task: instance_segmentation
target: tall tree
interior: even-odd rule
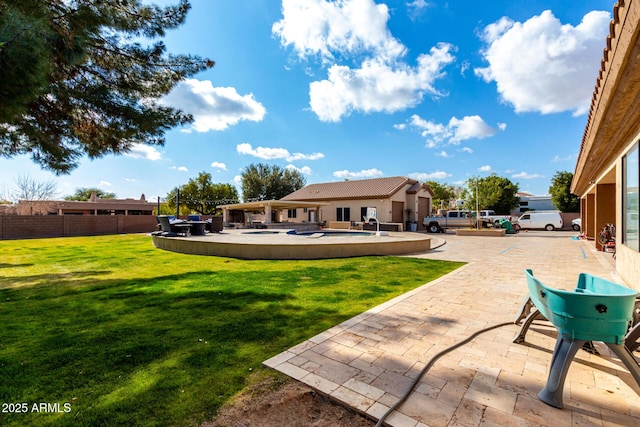
[[[63,199],[71,201],[87,201],[91,198],[91,194],[95,192],[97,198],[106,199],[116,199],[116,193],[107,192],[98,188],[77,188],[73,195],[67,196]]]
[[[248,165],[243,171],[241,175],[241,184],[244,201],[257,200],[277,200],[305,186],[306,184],[306,179],[300,172],[294,169],[283,169],[276,165],[271,166],[262,163]]]
[[[33,202],[42,202],[51,200],[57,195],[57,186],[55,181],[45,181],[36,179],[28,175],[21,175],[15,179],[15,188],[11,190],[11,193],[9,198],[17,201],[21,200]]]
[[[426,184],[433,190],[434,194],[432,201],[432,206],[435,208],[448,208],[451,200],[455,198],[455,190],[453,186],[449,184],[442,184],[436,181],[426,181]]]
[[[519,205],[519,197],[516,195],[519,189],[518,185],[513,183],[507,178],[492,174],[484,178],[472,177],[466,181],[466,190],[464,194],[465,205],[471,210],[475,210],[476,206],[476,193],[480,209],[491,209],[500,214],[509,214],[511,210]]]
[[[213,61],[190,55],[168,55],[164,44],[156,39],[165,35],[165,31],[180,26],[184,21],[190,6],[187,0],[180,0],[177,5],[164,7],[146,4],[139,0],[24,0],[16,1],[0,0],[0,125],[0,155],[10,157],[27,153],[37,164],[58,174],[71,172],[84,154],[94,159],[106,154],[126,153],[136,143],[163,145],[165,132],[172,127],[190,122],[191,116],[173,108],[159,104],[159,99],[166,94],[181,80],[214,65]],[[150,43],[143,45],[140,41],[145,37]]]
[[[176,195],[179,190],[179,201],[181,206],[186,206],[189,211],[199,213],[203,215],[209,215],[218,213],[218,206],[225,204],[234,203],[238,201],[238,194],[235,186],[228,184],[214,184],[210,173],[201,172],[196,178],[190,179],[188,183],[182,186],[173,189],[167,196],[167,204],[171,209],[175,209],[176,203]]]
[[[556,208],[562,212],[579,212],[580,206],[580,198],[570,192],[571,183],[573,179],[573,173],[565,171],[558,171],[552,178],[550,187],[549,188],[549,192],[551,196],[552,202]]]

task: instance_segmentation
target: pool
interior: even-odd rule
[[[372,232],[363,231],[345,230],[323,230],[309,231],[297,232],[293,230],[286,233],[286,234],[291,235],[301,236],[326,237],[337,237],[360,236],[373,236],[376,234]]]
[[[242,234],[255,235],[268,235],[279,234],[282,232],[278,231],[274,231],[263,230],[259,231],[248,231],[242,232]]]

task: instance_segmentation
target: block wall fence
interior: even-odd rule
[[[147,215],[143,216],[133,215],[84,215],[80,216],[72,215],[30,216],[17,215],[13,216],[0,216],[0,240],[82,236],[139,233],[149,233],[157,229],[157,221],[155,216]]]

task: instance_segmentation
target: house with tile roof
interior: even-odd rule
[[[639,169],[640,157],[640,0],[626,0],[615,4],[599,73],[596,84],[570,191],[581,198],[582,230],[598,249],[604,249],[598,239],[599,231],[608,223],[616,225],[615,264],[619,276],[635,289],[640,290],[640,217],[639,213],[640,177]]]
[[[422,223],[419,219],[431,213],[433,192],[427,184],[405,177],[382,178],[311,184],[286,196],[279,200],[266,200],[220,206],[223,212],[223,223],[227,226],[234,225],[248,225],[255,221],[272,228],[287,228],[303,224],[321,224],[329,227],[348,228],[355,223],[362,223],[365,216],[373,216],[388,229],[402,231],[411,223]]]
[[[407,223],[421,223],[420,218],[427,215],[431,212],[433,192],[427,184],[408,178],[398,176],[394,177],[311,184],[284,197],[281,201],[314,202],[321,202],[325,203],[320,212],[312,210],[303,210],[299,212],[288,212],[289,220],[303,219],[310,222],[321,221],[328,224],[362,222],[366,216],[374,214],[380,223],[397,224],[397,229],[402,230],[406,227]]]

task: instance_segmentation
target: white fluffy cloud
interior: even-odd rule
[[[218,162],[215,161],[211,163],[211,167],[216,169],[225,170],[226,172],[227,168],[226,163]]]
[[[155,147],[139,143],[133,143],[129,151],[124,153],[125,156],[133,158],[140,158],[155,161],[159,160],[163,157],[161,154]]]
[[[422,14],[430,5],[426,0],[414,0],[406,3],[406,4],[408,10],[409,18],[414,19]]]
[[[484,165],[480,167],[479,166],[478,171],[483,172],[492,172],[493,170],[491,166],[489,165]]]
[[[483,39],[488,45],[482,53],[489,65],[484,68],[476,68],[474,72],[488,82],[496,81],[498,91],[504,101],[513,105],[516,112],[539,112],[544,114],[566,111],[572,111],[576,116],[588,111],[602,55],[603,42],[609,31],[610,13],[603,11],[593,11],[586,14],[579,25],[563,24],[548,10],[522,23],[513,21],[505,17],[484,29]]]
[[[298,0],[282,0],[283,18],[272,26],[272,32],[279,37],[283,46],[292,46],[300,58],[319,55],[324,61],[333,61],[335,51],[344,54],[364,51],[373,51],[379,56],[395,58],[404,54],[407,48],[392,36],[387,27],[389,16],[388,7],[384,4],[377,4],[372,0],[345,0],[332,2],[324,0],[309,0],[302,2]]]
[[[480,116],[475,115],[473,116],[466,116],[461,119],[454,117],[451,118],[447,127],[453,131],[453,135],[448,141],[452,143],[457,144],[464,140],[473,139],[481,139],[492,136],[496,134],[496,130],[487,125]]]
[[[463,141],[473,139],[483,139],[495,135],[497,130],[487,125],[481,117],[476,115],[472,116],[466,116],[461,119],[453,116],[447,125],[428,121],[417,115],[413,115],[410,119],[410,125],[418,130],[422,136],[426,139],[428,147],[432,148],[444,144],[451,144],[458,145]]]
[[[452,176],[452,174],[442,171],[436,171],[429,173],[412,173],[408,175],[409,177],[420,181],[435,180],[441,180],[446,179]]]
[[[189,171],[187,167],[183,166],[178,166],[180,167],[173,166],[172,169],[175,170],[181,171],[183,172],[187,172]]]
[[[354,69],[344,65],[334,65],[329,68],[327,80],[311,82],[310,87],[310,103],[311,109],[321,121],[338,122],[343,116],[347,116],[353,111],[370,112],[396,112],[414,106],[421,102],[425,94],[441,95],[434,87],[434,81],[443,75],[443,66],[453,62],[454,58],[450,53],[452,46],[444,43],[432,48],[430,54],[424,54],[419,57],[417,67],[412,67],[402,63],[389,64],[377,58],[365,60],[360,68]]]
[[[554,159],[553,157],[552,162],[556,163],[557,162],[575,162],[577,159],[578,155],[576,154],[572,154],[567,156],[562,157],[558,155],[554,156]]]
[[[376,4],[374,0],[342,0],[338,1],[316,0],[283,0],[282,5],[283,18],[272,26],[272,31],[285,47],[291,47],[302,61],[318,56],[328,68],[327,79],[311,82],[309,92],[311,109],[321,121],[336,122],[355,111],[367,113],[376,112],[392,112],[412,107],[421,102],[425,94],[442,95],[434,86],[435,80],[443,76],[444,67],[454,61],[452,45],[442,43],[431,49],[429,53],[419,55],[415,67],[401,61],[408,49],[392,35],[387,25],[390,18],[388,7],[384,4]],[[423,9],[426,5],[424,1],[415,1],[407,6]],[[350,61],[349,65],[340,64],[339,61]]]
[[[180,109],[185,112],[193,115],[194,121],[188,131],[207,132],[213,130],[219,131],[224,130],[242,120],[258,122],[262,120],[266,112],[265,107],[255,99],[253,94],[239,95],[234,87],[216,87],[208,80],[187,79],[175,87],[168,95],[163,98],[163,103]]]
[[[375,168],[363,170],[356,172],[347,170],[337,171],[333,172],[333,176],[339,178],[343,179],[356,178],[368,178],[379,177],[383,175],[383,172]]]
[[[236,148],[238,153],[252,156],[267,160],[276,159],[284,159],[290,162],[300,160],[316,160],[324,157],[324,153],[314,153],[310,154],[296,153],[290,153],[287,149],[283,148],[257,147],[254,149],[250,143],[243,143],[242,144],[238,144]]]
[[[289,170],[296,171],[301,173],[305,175],[311,175],[312,173],[312,171],[310,167],[306,166],[299,168],[292,164],[288,164],[285,168]]]
[[[544,176],[539,174],[533,173],[528,173],[523,171],[523,172],[518,173],[512,175],[512,178],[521,179],[530,179],[543,178]]]

